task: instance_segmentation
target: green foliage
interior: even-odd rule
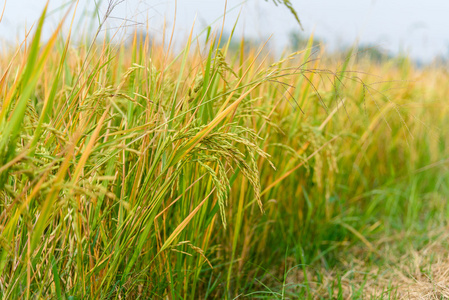
[[[234,298],[238,296],[277,298],[344,297],[343,278],[339,274],[323,293],[314,282],[321,274],[310,272],[311,266],[329,269],[340,264],[348,246],[364,247],[359,259],[377,262],[380,256],[375,240],[402,230],[424,234],[431,227],[444,226],[449,212],[446,200],[448,192],[447,156],[448,108],[437,101],[447,95],[445,70],[433,69],[415,71],[406,58],[375,64],[368,60],[356,63],[353,55],[340,59],[318,60],[311,57],[314,40],[310,37],[305,48],[276,62],[242,43],[239,49],[229,50],[230,40],[221,49],[213,32],[203,45],[190,38],[178,56],[170,56],[164,47],[137,33],[130,45],[107,43],[73,47],[69,40],[57,39],[58,30],[46,44],[39,40],[45,13],[36,29],[33,41],[15,55],[4,54],[0,60],[4,72],[0,85],[0,186],[0,296],[5,299],[28,298],[91,299],[134,298]],[[419,82],[409,81],[419,75],[425,79]],[[427,238],[412,241],[421,245]],[[355,294],[364,295],[361,287]]]

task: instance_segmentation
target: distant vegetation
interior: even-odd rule
[[[219,45],[217,34],[212,32],[203,43],[189,37],[183,50],[176,54],[137,32],[129,45],[105,43],[74,47],[69,38],[61,39],[58,30],[46,43],[40,42],[45,13],[35,28],[33,40],[0,56],[0,285],[0,298],[115,299],[186,299],[237,298],[296,299],[363,298],[372,293],[380,299],[397,298],[410,292],[394,280],[426,281],[434,271],[425,268],[439,257],[445,257],[446,243],[438,244],[438,251],[423,268],[405,269],[406,257],[417,257],[419,250],[442,237],[447,226],[449,185],[448,158],[449,117],[447,101],[449,77],[445,69],[428,67],[417,71],[407,59],[391,58],[372,46],[358,50],[367,59],[359,59],[351,52],[343,57],[328,57],[312,38],[292,37],[294,52],[275,61],[255,44],[241,40],[233,44],[232,36]],[[384,268],[393,266],[405,272],[384,280]],[[438,286],[429,292],[440,296]]]

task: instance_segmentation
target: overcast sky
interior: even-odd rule
[[[350,45],[357,41],[361,44],[376,45],[388,51],[395,53],[402,51],[407,53],[414,58],[429,61],[436,55],[449,55],[449,0],[291,0],[299,15],[304,28],[303,35],[308,37],[313,31],[317,37],[326,41],[329,47],[333,48],[345,45]],[[171,30],[176,6],[176,32],[180,40],[188,34],[193,23],[196,19],[196,33],[222,16],[225,6],[225,0],[198,0],[194,1],[182,0],[177,1],[141,0],[126,0],[116,7],[112,15],[118,19],[108,25],[112,27],[123,22],[122,18],[144,23],[149,20],[150,34],[161,37],[163,24],[166,19],[167,30]],[[240,11],[240,17],[236,31],[238,35],[243,34],[265,40],[272,34],[271,43],[280,47],[287,45],[289,32],[300,30],[294,18],[285,7],[276,7],[271,1],[253,0],[228,0],[227,9],[235,8],[226,15],[225,29],[229,32],[232,28]],[[0,36],[2,40],[13,41],[21,39],[25,28],[30,26],[38,17],[45,4],[46,0],[7,0],[5,14],[0,26]],[[64,0],[50,0],[52,15],[47,24],[47,31],[51,32],[64,10],[56,8],[70,1]],[[104,14],[108,1],[81,0],[78,16],[84,11],[93,11],[96,3],[100,3],[100,11]],[[219,28],[222,21],[214,23],[212,27]],[[78,22],[85,25],[87,20],[78,18]],[[143,30],[146,25],[140,25]],[[1,5],[5,0],[0,0]]]

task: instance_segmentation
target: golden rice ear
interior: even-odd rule
[[[195,36],[193,29],[180,48],[174,47],[178,40],[163,44],[135,32],[132,42],[111,43],[107,33],[101,42],[87,38],[74,43],[72,24],[68,36],[62,35],[60,25],[47,41],[41,40],[45,11],[34,29],[34,39],[0,54],[0,186],[0,297],[7,299],[35,298],[80,299],[193,299],[259,297],[266,298],[359,298],[374,290],[379,297],[396,290],[403,296],[445,298],[447,279],[447,229],[449,182],[448,162],[449,106],[443,101],[449,96],[448,71],[440,66],[417,69],[405,58],[372,61],[370,57],[360,60],[352,49],[324,56],[324,47],[317,48],[313,35],[303,42],[305,49],[276,59],[264,45],[245,41],[231,48],[232,32],[227,41],[223,28]],[[288,1],[272,0],[276,4],[290,6]],[[122,1],[110,0],[110,8]]]

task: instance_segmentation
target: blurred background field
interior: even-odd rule
[[[296,0],[290,1],[301,22],[302,30],[288,8],[283,5],[279,5],[282,1],[229,0],[225,1],[217,0],[170,1],[154,0],[113,0],[116,6],[102,31],[118,32],[115,37],[119,42],[124,36],[130,36],[135,29],[143,30],[160,42],[164,37],[163,27],[166,27],[165,38],[171,34],[171,30],[175,27],[174,44],[180,49],[195,20],[194,36],[208,26],[218,30],[223,26],[227,34],[235,28],[234,36],[264,42],[269,38],[268,45],[270,51],[280,53],[291,43],[291,35],[298,35],[307,40],[313,32],[317,40],[323,40],[327,49],[338,50],[352,46],[356,43],[360,46],[375,46],[385,53],[396,55],[405,54],[417,63],[423,64],[431,62],[435,57],[446,57],[449,53],[449,37],[446,29],[449,25],[446,13],[449,9],[449,2],[442,0],[429,0],[424,4],[420,1],[399,0],[395,1],[373,0],[369,1],[347,0],[340,1],[326,0]],[[47,0],[15,0],[5,2],[5,13],[0,24],[0,39],[15,44],[23,39],[26,31],[38,18]],[[76,30],[74,37],[79,37],[79,33],[94,32],[107,9],[110,1],[106,0],[79,0],[78,11],[73,25]],[[49,1],[49,11],[43,34],[47,38],[57,26],[71,0],[63,1]],[[224,23],[222,17],[226,9],[226,17]],[[67,23],[63,31],[71,25]]]
[[[129,38],[119,40],[103,21],[112,16],[113,1],[107,10],[92,19],[89,34],[79,36],[71,23],[75,6],[60,8],[68,14],[60,18],[53,31],[45,31],[46,10],[23,43],[5,45],[0,56],[0,292],[1,298],[113,299],[158,299],[255,298],[278,299],[439,299],[448,297],[447,248],[449,136],[447,66],[443,56],[421,63],[403,54],[386,52],[376,46],[330,48],[312,35],[289,33],[290,45],[279,52],[258,39],[241,37],[223,27],[202,27],[202,33],[189,32],[180,39],[172,38],[169,28],[158,40],[141,28],[128,29]]]

